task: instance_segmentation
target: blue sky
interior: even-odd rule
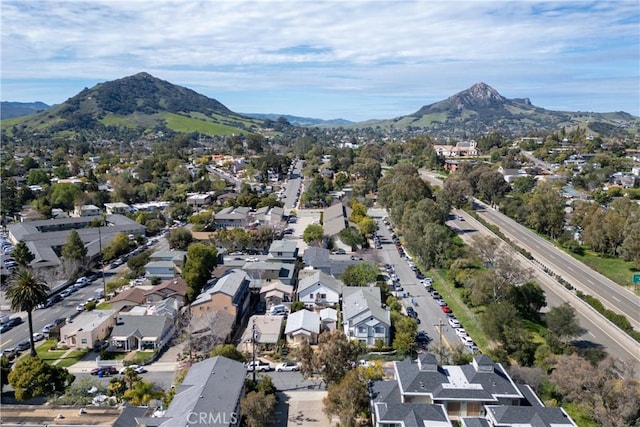
[[[427,104],[442,100],[479,82],[486,82],[508,98],[529,97],[535,106],[562,111],[624,111],[640,116],[640,1],[562,1],[366,1],[362,0],[274,1],[189,0],[181,1],[141,0],[23,1],[1,0],[1,100],[10,101],[60,103],[87,87],[144,71],[175,84],[185,86],[217,100],[235,112],[288,114],[326,119],[341,118],[355,121],[391,118],[412,113]]]

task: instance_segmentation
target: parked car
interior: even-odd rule
[[[8,358],[6,359],[12,360],[16,357],[18,352],[16,349],[17,348],[7,348],[2,351],[2,355],[6,357]]]
[[[8,326],[13,327],[14,327],[23,323],[24,322],[22,318],[16,316],[9,319],[6,323]]]
[[[443,306],[447,305],[445,301],[443,299],[439,299],[438,298],[437,303],[439,306]]]
[[[16,350],[19,351],[23,351],[29,349],[30,349],[31,345],[29,341],[22,341],[16,345]]]
[[[12,326],[6,323],[0,325],[0,333],[4,333],[7,332],[12,329]]]
[[[459,337],[463,336],[466,336],[467,334],[465,329],[463,328],[457,328],[456,330],[455,328],[455,332]]]
[[[127,369],[131,368],[134,372],[138,374],[142,374],[147,372],[147,370],[141,366],[137,365],[129,365],[120,369],[119,374],[123,375],[124,374],[125,374]]]
[[[51,329],[55,328],[56,325],[53,323],[49,323],[45,325],[44,325],[42,329],[42,333],[44,334],[48,334],[49,333]]]
[[[269,363],[258,360],[254,361],[256,362],[250,362],[246,364],[247,371],[253,372],[254,370],[259,371],[264,371],[262,372],[270,371],[272,370],[271,366]]]
[[[454,328],[460,328],[461,326],[460,322],[457,319],[453,318],[448,318],[448,322],[451,327]]]
[[[445,313],[450,313],[453,311],[446,305],[442,306],[441,307],[442,311]]]
[[[113,366],[101,366],[103,367],[98,367],[91,370],[90,373],[92,375],[99,375],[100,372],[103,372],[103,376],[113,375],[118,374],[118,370]]]
[[[85,309],[85,303],[81,303],[76,306],[76,310],[80,312],[80,311],[84,311]]]
[[[62,298],[66,298],[72,294],[74,294],[73,293],[75,289],[73,286],[70,286],[70,287],[61,292],[60,295]]]
[[[416,342],[421,343],[427,343],[429,340],[427,333],[425,331],[421,331],[416,334]]]
[[[43,333],[34,333],[33,336],[33,340],[34,342],[38,342],[44,340],[45,337]]]
[[[298,371],[301,369],[300,368],[299,364],[292,362],[285,362],[278,365],[275,370],[278,372],[289,371]]]

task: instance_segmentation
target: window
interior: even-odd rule
[[[314,295],[312,292],[309,296],[312,300],[314,296]]]
[[[382,326],[377,326],[374,328],[374,332],[377,334],[384,334],[385,330],[386,329]]]
[[[366,333],[367,331],[367,327],[365,326],[359,326],[358,329],[358,333],[361,334]]]
[[[327,297],[327,295],[325,294],[320,294],[320,298],[322,299],[326,299]]]
[[[87,344],[87,340],[88,339],[85,338],[81,339],[81,344]]]

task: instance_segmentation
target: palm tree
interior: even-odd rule
[[[46,283],[29,268],[21,268],[12,275],[6,296],[10,302],[12,311],[26,311],[28,316],[29,336],[31,347],[30,353],[33,358],[37,355],[35,349],[33,337],[32,311],[40,304],[44,303],[48,296],[49,288]]]

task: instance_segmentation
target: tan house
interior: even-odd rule
[[[178,303],[179,307],[183,307],[186,301],[187,285],[183,278],[174,278],[165,281],[153,287],[139,286],[134,287],[120,293],[114,297],[109,301],[113,309],[118,312],[129,307],[133,307],[152,303],[156,303],[173,297]]]
[[[289,315],[285,330],[285,334],[287,342],[292,345],[300,345],[305,340],[311,344],[317,344],[320,331],[320,317],[318,313],[304,309]]]
[[[217,280],[213,286],[203,291],[191,305],[191,312],[193,317],[200,317],[212,315],[218,311],[223,311],[235,317],[234,323],[238,324],[241,319],[247,311],[249,306],[249,291],[250,279],[244,270],[237,269],[231,269],[224,276]]]
[[[106,339],[110,334],[116,322],[115,314],[115,310],[92,310],[94,311],[83,312],[60,329],[60,342],[70,348],[84,349],[87,348],[91,349],[99,342]]]
[[[274,305],[278,305],[292,301],[293,290],[293,286],[289,285],[286,285],[279,281],[275,281],[263,286],[260,290],[260,301],[265,303],[266,308]]]

